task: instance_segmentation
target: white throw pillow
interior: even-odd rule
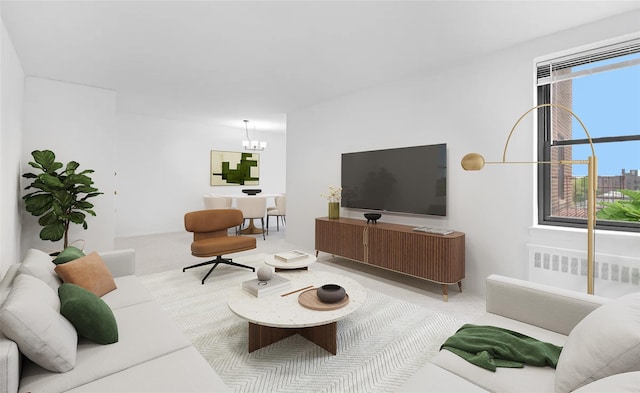
[[[52,261],[51,257],[43,251],[35,249],[30,249],[21,264],[20,268],[20,272],[37,278],[41,280],[51,287],[55,292],[60,285],[61,285],[62,281],[56,273],[54,269],[56,265]]]
[[[621,297],[603,305],[592,312],[579,322],[571,332],[560,356],[556,370],[555,383],[555,393],[569,392],[597,380],[613,375],[627,372],[640,371],[640,292]]]
[[[20,351],[33,362],[48,370],[56,372],[65,372],[74,368],[76,362],[77,342],[77,333],[72,324],[60,314],[60,302],[56,293],[45,283],[34,277],[24,274],[20,274],[14,280],[13,286],[0,311],[0,329],[6,337],[16,342]]]

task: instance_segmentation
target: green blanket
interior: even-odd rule
[[[556,368],[562,347],[541,341],[513,331],[497,327],[465,324],[452,336],[448,338],[441,347],[454,353],[475,365],[495,372],[497,367],[521,368],[526,364],[536,366],[548,366]]]

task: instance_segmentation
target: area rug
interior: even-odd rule
[[[183,271],[171,271],[140,277],[162,306],[176,321],[210,365],[234,392],[389,392],[397,390],[405,381],[438,352],[440,345],[461,325],[453,317],[391,297],[366,287],[367,300],[362,307],[337,324],[338,350],[334,356],[298,335],[293,336],[251,353],[247,351],[247,322],[230,311],[227,306],[227,295],[229,288],[239,285],[243,280],[255,277],[255,273],[234,267],[220,265],[202,286],[201,279],[207,271],[206,267]],[[236,262],[259,265],[263,256],[254,254]]]

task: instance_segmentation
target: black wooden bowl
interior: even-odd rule
[[[364,216],[367,220],[367,223],[371,222],[376,223],[376,222],[380,217],[381,219],[381,214],[379,213],[365,213]]]
[[[242,192],[249,195],[255,195],[261,192],[263,190],[259,189],[243,189]]]
[[[344,288],[336,284],[325,284],[317,289],[317,295],[320,300],[325,303],[334,303],[338,302],[344,298],[346,294],[346,292]]]

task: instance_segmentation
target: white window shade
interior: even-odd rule
[[[607,71],[618,68],[622,68],[640,64],[640,57],[635,55],[640,55],[640,38],[635,38],[623,42],[592,49],[570,55],[543,61],[536,64],[537,68],[537,85],[539,86],[601,72]],[[619,59],[614,63],[609,63],[605,61],[614,58]],[[583,66],[591,65],[591,67],[583,67]]]

